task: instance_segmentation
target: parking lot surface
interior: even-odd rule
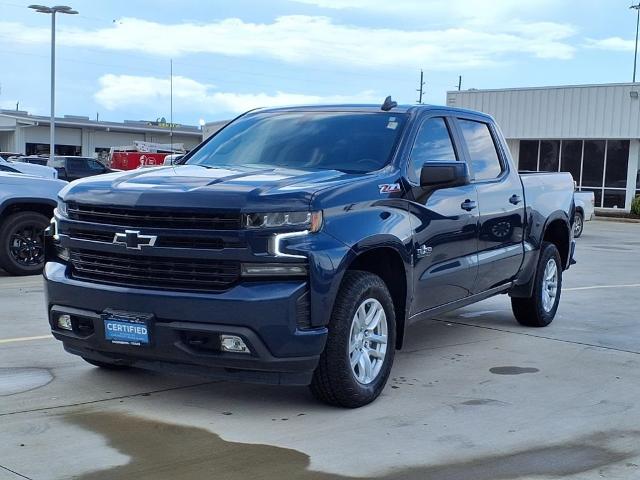
[[[397,355],[391,378],[382,396],[372,405],[356,410],[332,408],[315,402],[305,388],[242,385],[132,370],[124,372],[101,371],[66,353],[48,333],[41,277],[0,277],[0,480],[77,478],[86,479],[338,479],[361,478],[459,480],[537,479],[541,478],[632,479],[640,476],[640,224],[588,222],[577,246],[577,264],[566,273],[558,316],[550,328],[528,329],[515,324],[507,296],[497,297],[414,326],[409,332],[405,348]]]

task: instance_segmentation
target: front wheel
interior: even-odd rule
[[[351,408],[361,407],[375,400],[381,393],[389,376],[395,353],[395,312],[392,298],[384,281],[376,275],[360,271],[350,271],[345,274],[341,289],[338,294],[330,322],[327,342],[312,380],[310,387],[315,397],[328,404]]]
[[[553,321],[559,304],[562,284],[562,264],[559,252],[555,244],[543,242],[541,248],[540,254],[534,280],[534,287],[532,296],[527,298],[511,298],[512,309],[517,321],[522,325],[532,327],[545,327]]]
[[[44,265],[44,231],[51,221],[46,216],[36,212],[23,211],[14,213],[7,217],[0,227],[0,266],[9,273],[15,275],[32,275],[40,273]]]

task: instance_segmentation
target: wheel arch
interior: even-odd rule
[[[18,198],[3,202],[0,206],[0,225],[11,215],[18,212],[33,212],[40,213],[50,218],[53,216],[53,212],[57,203],[51,200],[34,198]]]
[[[541,242],[546,242],[553,243],[559,251],[562,260],[563,270],[568,268],[571,255],[571,232],[572,227],[565,217],[556,217],[548,220],[543,231]]]
[[[362,249],[357,251],[351,250],[352,254],[345,264],[344,272],[351,270],[365,271],[377,275],[385,282],[394,302],[396,317],[396,348],[401,349],[403,344],[407,313],[411,293],[410,282],[411,277],[408,271],[408,259],[403,246],[395,244],[386,244]]]

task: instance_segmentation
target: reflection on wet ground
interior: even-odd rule
[[[129,464],[88,473],[77,478],[84,480],[153,479],[213,479],[234,480],[255,479],[348,480],[352,477],[309,471],[309,456],[296,450],[266,445],[237,443],[223,440],[218,435],[201,428],[176,425],[113,412],[95,413],[67,414],[66,421],[104,436],[109,446],[130,457]],[[574,442],[516,451],[508,454],[478,458],[464,463],[410,467],[381,474],[379,478],[387,480],[501,480],[540,475],[555,476],[566,476],[604,467],[636,456],[640,452],[614,448],[612,443],[638,445],[640,431],[599,433],[578,439]]]

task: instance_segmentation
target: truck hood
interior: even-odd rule
[[[256,168],[240,167],[218,168],[195,165],[174,166],[140,169],[133,171],[119,172],[97,176],[75,181],[62,191],[61,195],[65,201],[101,205],[132,207],[153,207],[212,209],[254,211],[279,210],[308,210],[313,194],[319,190],[353,180],[357,176],[333,170],[317,171],[308,171],[279,168]]]

